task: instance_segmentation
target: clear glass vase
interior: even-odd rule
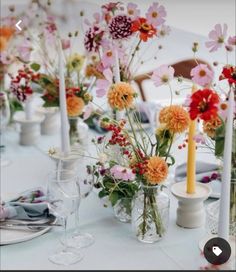
[[[167,231],[169,219],[169,204],[170,202],[169,197],[166,193],[161,190],[161,186],[158,185],[154,186],[145,186],[143,185],[134,197],[132,205],[132,226],[138,240],[145,243],[153,243],[157,241],[161,240]]]
[[[119,199],[116,204],[115,204],[113,208],[115,216],[119,221],[126,223],[130,223],[131,221],[132,202],[132,198],[124,198],[126,197]]]
[[[70,142],[71,146],[76,147],[86,146],[88,142],[88,125],[79,117],[69,117],[69,128]]]

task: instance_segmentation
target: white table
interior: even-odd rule
[[[204,228],[194,229],[186,229],[178,227],[175,223],[177,202],[171,195],[170,219],[168,232],[165,238],[159,242],[154,244],[144,244],[137,241],[131,229],[131,225],[119,222],[114,217],[112,209],[103,207],[101,201],[94,191],[81,205],[81,230],[87,231],[93,234],[96,241],[92,246],[83,250],[84,255],[84,259],[80,262],[74,265],[66,267],[57,266],[48,261],[48,257],[59,245],[58,239],[61,234],[61,229],[54,229],[42,236],[26,242],[12,245],[1,246],[1,269],[52,269],[92,269],[96,270],[115,269],[152,269],[156,270],[167,269],[184,270],[199,269],[201,265],[205,265],[206,261],[201,255],[198,247],[198,243],[205,234]],[[4,199],[15,195],[24,190],[37,186],[45,186],[47,173],[55,166],[52,160],[45,154],[49,147],[59,144],[59,134],[55,136],[42,136],[37,146],[30,147],[18,146],[18,133],[12,129],[9,129],[6,134],[7,151],[6,154],[12,161],[10,165],[1,169],[1,198]],[[186,155],[178,157],[179,162],[184,160]],[[71,229],[74,225],[69,223],[69,229]],[[176,143],[174,150],[177,152]]]

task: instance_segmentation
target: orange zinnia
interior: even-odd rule
[[[140,34],[139,33],[140,40],[144,41],[145,42],[149,39],[147,38],[151,38],[158,33],[157,32],[157,31],[151,24],[147,23],[147,19],[142,17],[141,17],[136,20],[132,22],[131,31],[134,32],[139,32]]]
[[[69,116],[71,117],[75,117],[81,115],[83,111],[85,104],[82,98],[75,96],[70,96],[72,97],[68,97],[66,101],[67,103],[67,111]]]
[[[203,124],[203,130],[208,136],[209,137],[214,139],[216,135],[215,136],[216,132],[216,129],[220,126],[222,125],[222,121],[219,116],[213,118],[208,121],[204,121]]]

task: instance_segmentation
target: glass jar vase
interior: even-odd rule
[[[170,202],[169,197],[166,193],[162,191],[160,185],[152,186],[148,186],[142,185],[140,189],[136,194],[133,200],[132,205],[132,226],[136,236],[139,241],[146,243],[153,243],[162,239],[166,232],[168,227],[169,217],[169,204]]]
[[[71,146],[76,147],[86,146],[88,142],[88,125],[79,117],[69,117],[69,130],[70,142]]]
[[[132,198],[125,197],[120,199],[116,203],[113,208],[115,216],[119,221],[126,223],[130,223],[131,221],[132,202],[132,201]]]

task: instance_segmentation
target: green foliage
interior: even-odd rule
[[[36,72],[40,70],[40,65],[37,63],[32,63],[30,66],[30,68]]]
[[[223,155],[224,145],[225,129],[225,125],[223,121],[221,126],[220,126],[216,129],[215,144],[215,156],[220,157],[224,156]]]

